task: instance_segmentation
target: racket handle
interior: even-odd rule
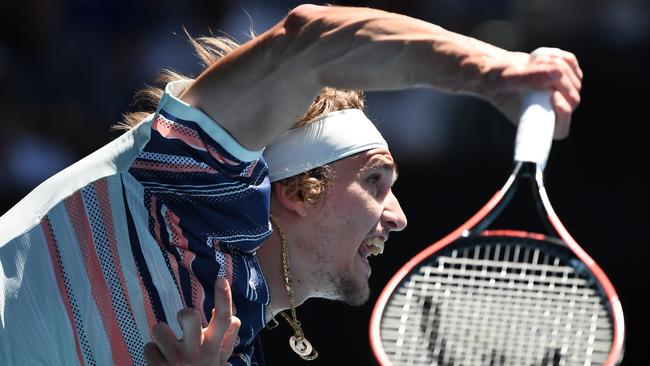
[[[550,91],[530,91],[524,96],[522,106],[515,142],[515,150],[514,161],[532,162],[536,163],[542,170],[545,168],[552,143],[555,125],[555,114],[552,107]],[[552,49],[548,48],[538,48],[530,55],[534,56],[547,54]]]

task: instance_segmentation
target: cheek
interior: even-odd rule
[[[367,233],[364,232],[359,234],[358,231],[368,230],[365,228],[369,221],[373,221],[373,216],[375,216],[376,209],[374,206],[374,202],[364,191],[355,190],[339,197],[333,202],[330,213],[335,216],[332,221],[336,222],[338,226],[335,230],[346,235],[352,235],[356,234],[365,236]]]
[[[341,244],[345,243],[345,246],[356,252],[360,243],[375,227],[381,215],[381,206],[369,195],[364,191],[357,190],[342,197],[334,204],[336,208],[331,211],[337,214],[337,227],[332,229],[341,242]]]
[[[355,183],[344,190],[330,192],[331,194],[319,209],[319,213],[316,217],[319,237],[327,239],[321,243],[326,246],[325,250],[335,257],[344,255],[349,257],[350,252],[356,252],[360,243],[376,225],[379,220],[382,211],[381,206],[364,188]]]
[[[365,190],[364,190],[354,196],[355,197],[349,201],[352,203],[348,210],[349,213],[354,216],[354,220],[357,226],[361,226],[359,229],[365,230],[362,234],[365,237],[368,233],[368,231],[373,229],[380,219],[382,212],[382,204]]]
[[[355,247],[365,234],[360,234],[361,230],[357,221],[359,214],[358,209],[354,209],[355,204],[342,198],[336,202],[332,202],[326,207],[324,207],[323,214],[318,218],[319,222],[317,225],[318,236],[320,237],[320,250],[330,258],[340,258],[336,261],[350,257],[350,253],[357,250]]]

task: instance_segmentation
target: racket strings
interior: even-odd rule
[[[613,330],[607,309],[596,286],[578,262],[556,252],[531,246],[525,239],[509,240],[489,244],[481,243],[441,255],[423,265],[403,283],[385,309],[381,325],[381,337],[385,351],[396,365],[601,365],[610,349]]]

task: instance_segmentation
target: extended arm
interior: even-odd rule
[[[183,99],[201,109],[227,130],[245,147],[255,150],[265,146],[300,118],[321,88],[325,86],[347,89],[375,90],[425,86],[446,90],[476,94],[492,102],[514,121],[521,96],[528,89],[551,89],[558,122],[556,138],[567,135],[571,113],[579,102],[582,73],[574,56],[558,49],[555,55],[533,59],[526,53],[510,52],[446,30],[433,24],[401,15],[365,8],[324,7],[311,5],[303,5],[294,9],[281,21],[267,32],[248,42],[207,69],[183,95]]]

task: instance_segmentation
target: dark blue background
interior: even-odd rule
[[[581,107],[575,113],[571,137],[554,145],[547,171],[547,186],[550,199],[569,230],[610,276],[621,298],[627,322],[627,350],[624,365],[641,365],[646,357],[647,306],[641,300],[650,286],[647,271],[649,211],[648,172],[648,58],[650,50],[650,5],[644,0],[543,0],[500,0],[496,1],[446,0],[396,2],[386,1],[335,2],[339,4],[367,5],[412,15],[511,49],[530,51],[539,46],[557,46],[576,53],[585,74]],[[40,181],[117,136],[110,128],[130,106],[133,93],[147,83],[152,83],[158,70],[167,66],[196,76],[201,69],[184,37],[183,26],[194,36],[224,30],[242,41],[249,26],[261,33],[297,3],[290,1],[206,1],[144,0],[132,1],[26,0],[0,2],[0,213],[7,210]],[[372,297],[368,304],[358,308],[312,299],[298,311],[303,328],[322,356],[311,365],[370,364],[367,324],[375,297],[395,271],[408,259],[464,222],[501,186],[510,169],[514,129],[498,112],[482,101],[466,96],[449,96],[428,90],[369,94],[368,113],[386,135],[400,167],[400,178],[394,189],[410,221],[407,231],[393,235],[384,255],[373,260]],[[288,350],[289,327],[285,326],[264,335],[269,364],[305,364]],[[521,216],[505,214],[504,225],[515,225]]]

